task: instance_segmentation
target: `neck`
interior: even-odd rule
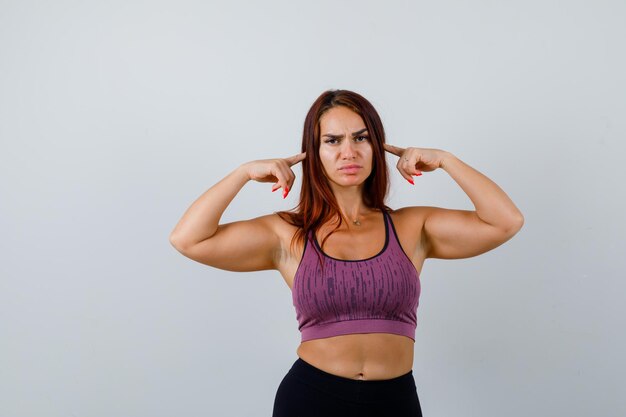
[[[361,187],[350,187],[352,188],[335,191],[335,197],[339,206],[342,216],[348,220],[350,225],[358,225],[359,220],[362,220],[364,216],[368,214],[371,210],[364,205],[362,196]]]

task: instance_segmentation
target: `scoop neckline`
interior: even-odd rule
[[[311,232],[314,244],[319,252],[324,256],[328,258],[336,261],[345,262],[361,262],[370,260],[378,257],[384,253],[388,246],[389,242],[389,228],[387,214],[384,210],[382,211],[385,229],[385,241],[382,249],[376,254],[370,257],[363,259],[352,260],[335,258],[329,255],[323,251],[317,240],[315,233]]]

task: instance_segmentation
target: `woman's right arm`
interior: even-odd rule
[[[170,243],[183,255],[198,262],[218,268],[233,271],[252,271],[270,269],[276,269],[277,259],[281,249],[281,243],[275,227],[275,214],[267,215],[248,220],[238,221],[220,225],[219,221],[224,211],[244,185],[250,180],[262,182],[276,182],[275,188],[291,188],[296,177],[290,167],[304,158],[304,153],[289,158],[254,161],[241,165],[201,195],[186,211],[170,235]]]

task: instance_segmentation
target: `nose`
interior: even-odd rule
[[[354,145],[351,140],[344,140],[342,144],[341,151],[341,157],[344,159],[354,159],[356,155],[356,149],[355,151]]]

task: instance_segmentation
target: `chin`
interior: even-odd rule
[[[364,178],[356,178],[352,179],[342,179],[335,181],[336,184],[344,186],[355,186],[359,185],[364,184],[365,180]]]

